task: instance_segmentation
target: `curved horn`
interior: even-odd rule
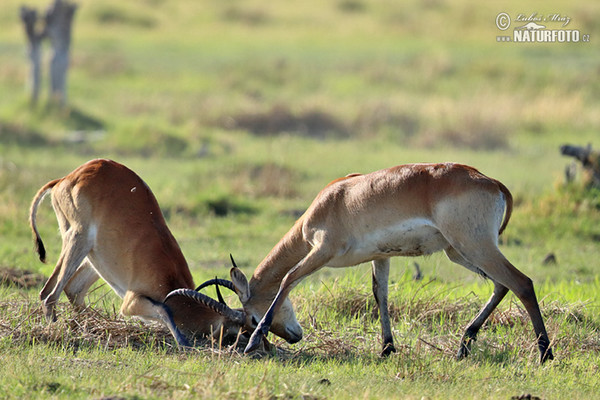
[[[182,289],[184,288],[174,290],[165,297],[164,302],[165,302],[170,298],[176,296],[183,296],[193,300],[232,320],[235,323],[242,325],[245,323],[245,314],[241,311],[232,309],[226,305],[215,300],[208,296],[191,289]]]
[[[214,284],[216,289],[217,296],[220,303],[226,304],[222,295],[220,291],[219,286],[223,286],[235,292],[234,286],[232,282],[224,279],[215,278],[215,279],[210,280],[203,283],[196,288],[197,292],[206,287]]]
[[[211,285],[220,285],[225,287],[235,292],[235,290],[234,286],[232,282],[228,280],[216,278],[214,278],[203,283],[196,288],[196,291],[199,291],[204,288]]]
[[[219,288],[219,285],[215,285],[215,287],[217,295],[218,301],[223,304],[227,305],[223,297]]]

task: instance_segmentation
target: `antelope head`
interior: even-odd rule
[[[174,290],[166,296],[164,303],[170,310],[175,324],[179,330],[189,338],[212,337],[224,345],[230,345],[239,339],[239,335],[244,333],[245,316],[242,310],[230,308],[223,299],[219,290],[219,285],[233,289],[231,282],[219,279],[213,279],[202,284],[195,290],[184,288]],[[218,301],[200,292],[202,288],[213,284],[217,286]]]
[[[237,266],[232,256],[230,256],[233,266],[230,272],[231,282],[243,306],[243,313],[245,320],[244,325],[253,332],[257,327],[263,317],[270,309],[271,304],[279,288],[278,285],[268,288],[262,286],[256,282],[249,283],[245,275]],[[265,335],[270,331],[292,344],[301,340],[303,335],[302,328],[297,320],[292,303],[287,297],[281,301],[276,309],[271,314],[273,317],[270,324],[270,328],[261,334]]]
[[[237,266],[232,256],[230,255],[233,266],[230,271],[231,281],[223,279],[215,279],[204,282],[195,291],[190,289],[181,289],[175,290],[168,295],[165,301],[171,308],[179,310],[181,315],[192,315],[202,321],[202,325],[195,325],[192,321],[178,322],[174,315],[178,328],[192,336],[200,335],[217,337],[221,335],[231,338],[235,335],[238,340],[240,333],[246,340],[253,333],[259,322],[268,311],[278,287],[274,287],[272,291],[259,285],[249,283],[245,275]],[[291,301],[286,298],[279,307],[271,323],[269,330],[289,343],[295,343],[302,339],[302,329],[297,320]],[[220,285],[236,292],[242,305],[242,309],[233,309],[226,305],[218,289]],[[217,288],[218,301],[198,292],[203,288],[214,284]],[[266,339],[267,330],[263,335],[263,344],[267,350],[270,346]]]

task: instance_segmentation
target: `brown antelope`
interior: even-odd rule
[[[63,178],[48,182],[35,194],[30,211],[30,222],[40,260],[45,263],[45,249],[36,225],[37,209],[46,194],[51,192],[52,204],[57,217],[62,239],[62,250],[55,268],[40,294],[45,315],[50,322],[56,319],[54,307],[63,289],[72,304],[77,308],[83,308],[85,295],[92,284],[100,277],[124,300],[120,310],[123,315],[161,321],[167,326],[179,345],[190,346],[186,336],[235,335],[245,322],[242,311],[232,309],[203,294],[195,292],[193,278],[178,244],[168,228],[156,199],[150,189],[141,178],[125,166],[109,160],[91,160]],[[176,291],[181,287],[195,293]],[[209,281],[198,289],[215,282]]]
[[[458,359],[467,356],[480,328],[491,313],[511,289],[524,305],[533,323],[542,362],[554,358],[531,280],[512,265],[497,248],[498,237],[506,227],[511,215],[513,202],[510,192],[503,184],[482,174],[472,167],[458,164],[416,164],[399,166],[364,175],[354,174],[333,181],[320,192],[304,214],[258,266],[249,282],[235,264],[231,271],[231,278],[244,308],[247,326],[257,326],[245,350],[251,352],[269,330],[291,343],[302,339],[302,331],[287,295],[303,278],[324,266],[348,267],[372,260],[373,292],[379,308],[383,342],[383,356],[395,351],[388,312],[388,286],[389,258],[395,256],[421,256],[444,250],[449,259],[493,281],[495,288],[490,299],[468,326],[461,340]]]

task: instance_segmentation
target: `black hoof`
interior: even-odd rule
[[[263,336],[259,333],[256,331],[251,337],[244,351],[245,355],[252,352],[258,349],[262,340]]]
[[[471,351],[471,340],[467,341],[462,341],[456,356],[457,360],[461,360],[465,358],[470,355]]]
[[[553,360],[554,358],[553,354],[551,349],[549,349],[542,353],[540,360],[540,364],[542,364],[549,360]]]
[[[386,357],[390,355],[391,354],[396,352],[396,350],[393,344],[388,344],[386,345],[385,345],[380,355],[382,356],[380,357]]]

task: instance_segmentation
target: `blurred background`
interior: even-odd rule
[[[0,206],[0,248],[5,264],[42,269],[31,255],[27,218],[28,201],[44,182],[66,174],[89,158],[110,157],[128,165],[146,180],[155,193],[169,223],[194,268],[226,264],[228,253],[233,252],[247,268],[256,265],[327,182],[350,172],[366,172],[408,162],[456,161],[471,164],[505,183],[515,194],[517,210],[508,238],[528,246],[506,250],[526,265],[555,250],[576,222],[586,238],[595,237],[596,196],[572,204],[557,192],[570,160],[559,154],[559,144],[598,145],[600,74],[600,3],[546,1],[523,4],[519,1],[489,2],[434,0],[397,2],[388,0],[278,1],[196,1],[188,0],[78,1],[73,21],[65,104],[50,102],[48,67],[52,51],[49,41],[42,44],[42,85],[37,104],[31,104],[28,53],[24,26],[19,16],[22,4],[37,9],[41,17],[50,4],[50,0],[4,1],[0,15]],[[520,16],[569,18],[569,23],[538,21],[549,29],[577,29],[591,41],[575,43],[518,43],[498,41],[497,36],[511,34]],[[583,276],[594,276],[579,258],[589,242],[579,244],[567,251],[573,271],[586,267]],[[503,11],[509,15],[513,24],[504,32],[496,26],[496,16]],[[57,238],[54,217],[47,209],[46,236]],[[563,270],[539,272],[539,277],[563,276]],[[565,218],[557,220],[557,205],[563,201]],[[573,207],[588,214],[573,217]]]

